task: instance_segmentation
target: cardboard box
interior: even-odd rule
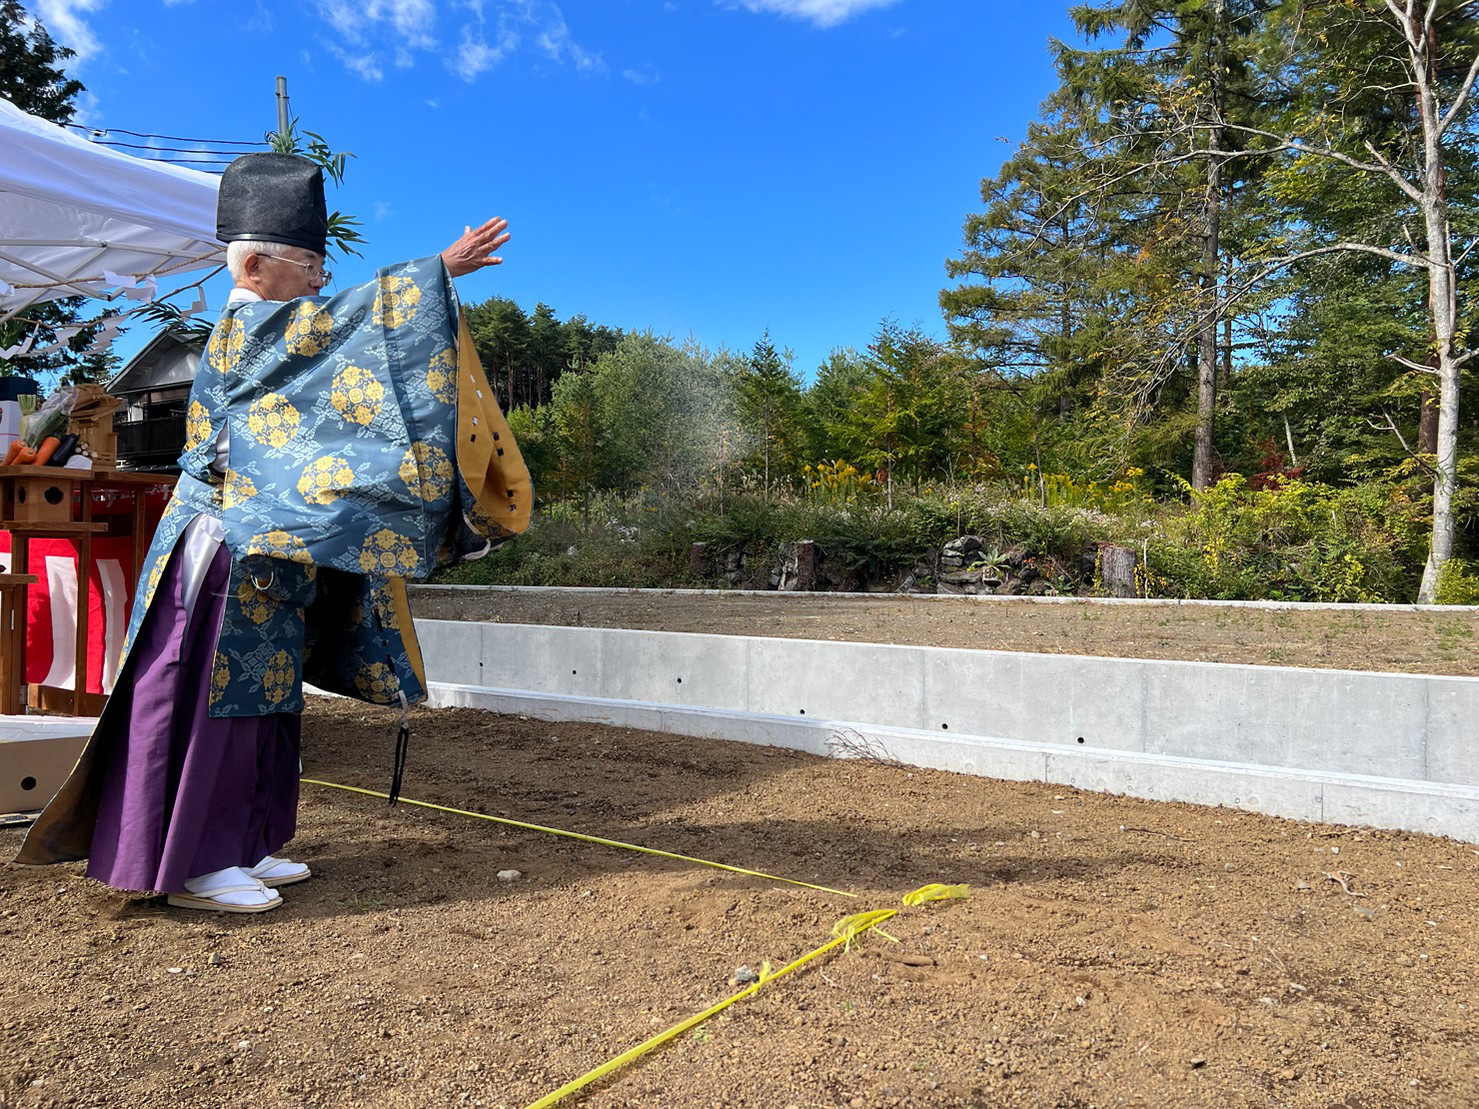
[[[0,717],[0,813],[24,812],[42,809],[67,778],[89,737],[95,720],[87,718],[12,717]]]

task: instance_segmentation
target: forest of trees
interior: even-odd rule
[[[1054,489],[1127,491],[1170,507],[1236,482],[1244,491],[1319,487],[1322,496],[1358,490],[1371,520],[1419,520],[1418,538],[1402,540],[1416,599],[1432,600],[1447,562],[1479,557],[1473,406],[1462,403],[1472,357],[1479,180],[1473,88],[1479,69],[1479,0],[1107,0],[1071,9],[1077,39],[1050,44],[1059,83],[1009,158],[982,182],[980,210],[964,214],[961,249],[944,263],[944,339],[885,318],[870,337],[846,335],[821,367],[796,368],[780,336],[760,335],[749,350],[712,350],[645,331],[616,328],[499,298],[468,306],[475,343],[531,465],[542,502],[590,506],[597,497],[655,494],[689,498],[839,494],[887,507],[946,488],[997,488],[1048,502]],[[12,0],[0,0],[0,94],[62,122],[81,87],[60,68],[68,57]],[[74,316],[74,305],[48,306],[57,323]]]
[[[547,498],[636,488],[800,490],[843,472],[884,500],[932,483],[1000,481],[1020,487],[1051,473],[1108,488],[1129,474],[1159,498],[1208,489],[1230,473],[1257,487],[1298,479],[1330,486],[1376,486],[1431,520],[1419,597],[1431,600],[1444,562],[1475,551],[1474,410],[1460,403],[1471,353],[1479,175],[1472,87],[1479,68],[1479,4],[1468,0],[1125,0],[1071,9],[1082,40],[1051,44],[1060,83],[1011,157],[982,186],[982,209],[965,217],[962,251],[945,263],[951,283],[940,294],[948,341],[884,320],[864,351],[839,349],[805,381],[767,334],[749,352],[709,351],[645,333],[622,332],[496,300],[474,308],[475,334]]]

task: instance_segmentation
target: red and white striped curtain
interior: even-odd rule
[[[26,683],[75,689],[75,671],[79,558],[73,542],[61,539],[30,539],[27,570],[39,579],[30,587],[26,629]],[[131,607],[134,580],[131,539],[100,537],[93,539],[93,566],[87,593],[88,613],[87,690],[94,693],[112,692]],[[0,530],[0,569],[11,570],[11,535]]]

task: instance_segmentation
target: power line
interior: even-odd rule
[[[211,154],[234,158],[240,155],[241,151],[211,150],[202,150],[189,147],[158,146],[146,144],[134,144],[108,140],[92,139],[93,145],[151,151],[178,152],[192,154]]]
[[[182,142],[221,146],[235,146],[260,147],[268,145],[265,141],[245,141],[191,138],[150,133],[142,133],[120,128],[96,128],[70,122],[66,126],[89,133],[94,136],[116,133],[144,139],[158,139],[173,142]]]

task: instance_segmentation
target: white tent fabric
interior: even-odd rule
[[[166,293],[171,275],[220,265],[224,260],[224,249],[214,238],[218,178],[204,172],[138,159],[91,143],[61,127],[29,115],[0,98],[0,322],[36,303],[79,294],[98,295],[108,288],[157,282]]]

